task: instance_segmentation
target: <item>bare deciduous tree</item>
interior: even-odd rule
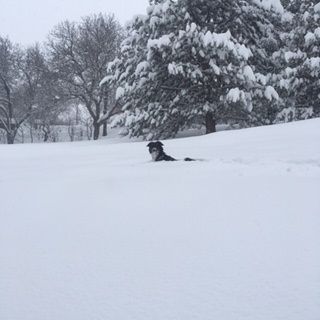
[[[8,144],[13,144],[18,131],[22,124],[27,120],[32,120],[42,114],[46,116],[48,109],[54,105],[53,101],[56,99],[52,77],[52,73],[49,71],[46,59],[39,46],[36,45],[23,50],[18,46],[13,44],[9,39],[0,37],[0,128],[5,130]]]
[[[20,126],[28,117],[31,111],[21,107],[21,101],[22,97],[21,92],[21,85],[19,80],[21,76],[19,68],[19,62],[21,61],[22,55],[20,48],[12,43],[9,39],[0,37],[0,128],[5,130],[8,144],[13,144],[16,135]]]
[[[48,47],[51,55],[51,66],[58,77],[65,96],[72,100],[82,104],[86,107],[92,119],[93,127],[93,138],[98,139],[101,127],[114,112],[116,107],[110,103],[110,99],[108,99],[112,92],[112,88],[106,86],[100,87],[99,83],[106,74],[107,64],[115,58],[118,52],[122,33],[120,25],[113,16],[108,16],[101,14],[84,17],[80,23],[74,23],[66,21],[58,25],[52,32],[49,37]]]

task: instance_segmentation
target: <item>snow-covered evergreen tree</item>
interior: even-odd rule
[[[245,110],[238,108],[233,110],[233,112],[228,111],[221,119],[225,121],[232,119],[251,125],[259,125],[272,123],[278,111],[278,95],[273,88],[275,84],[273,75],[275,68],[274,62],[272,56],[273,52],[279,49],[279,29],[281,28],[280,19],[280,15],[283,11],[283,7],[279,1],[266,2],[257,0],[247,1],[234,1],[230,0],[220,1],[192,0],[187,1],[187,9],[191,16],[191,19],[195,21],[203,27],[216,32],[221,33],[229,31],[239,44],[246,46],[252,53],[247,62],[254,73],[255,88],[250,88],[251,101],[250,112],[242,112]]]
[[[314,2],[305,0],[293,0],[287,7],[291,15],[291,19],[287,25],[287,32],[284,37],[285,43],[285,47],[279,52],[274,57],[282,62],[284,67],[282,72],[278,90],[281,91],[284,98],[284,109],[278,116],[279,120],[284,121],[288,121],[313,117],[320,116],[320,18],[320,4],[315,5]]]
[[[120,57],[110,64],[109,74],[102,82],[113,81],[118,82],[117,98],[122,100],[124,113],[120,121],[129,128],[130,135],[143,136],[149,139],[174,136],[179,130],[194,123],[204,123],[208,132],[214,132],[216,121],[234,118],[248,120],[248,113],[257,114],[262,109],[261,101],[269,102],[277,98],[277,93],[268,83],[267,73],[273,68],[268,58],[273,49],[270,43],[277,49],[272,24],[268,18],[271,12],[257,6],[256,1],[232,0],[209,1],[205,0],[151,1],[146,16],[136,17],[129,30],[128,36],[123,43]]]

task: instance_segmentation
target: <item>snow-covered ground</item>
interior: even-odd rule
[[[144,142],[119,143],[115,138],[93,142],[0,146],[0,320],[132,320],[195,320],[320,320],[320,118],[283,125],[222,132],[205,136],[165,141],[166,153],[178,158],[191,157],[204,159],[196,162],[151,162]]]

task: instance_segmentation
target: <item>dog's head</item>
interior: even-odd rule
[[[151,155],[153,161],[155,161],[159,155],[160,154],[163,152],[163,146],[162,142],[158,141],[154,142],[150,142],[147,146],[149,148],[149,152]]]

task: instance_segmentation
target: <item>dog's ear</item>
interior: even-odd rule
[[[147,144],[147,147],[151,147],[153,143],[154,142],[151,142]]]
[[[161,141],[157,141],[156,144],[162,146],[163,146],[163,143]]]

